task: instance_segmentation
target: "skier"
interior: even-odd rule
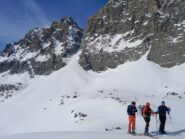
[[[128,106],[127,111],[127,112],[129,116],[128,132],[128,133],[132,134],[136,134],[135,130],[136,120],[136,113],[137,111],[136,106],[136,102],[134,101]]]
[[[165,107],[165,101],[162,101],[160,106],[158,108],[157,112],[159,115],[160,124],[159,131],[161,134],[166,134],[165,129],[166,117],[166,113],[170,114],[170,107],[169,109],[166,105]]]
[[[147,135],[149,135],[149,131],[148,133],[149,130],[149,126],[150,120],[151,115],[156,114],[157,114],[157,113],[153,111],[150,107],[150,104],[151,103],[147,102],[143,109],[143,116],[146,123],[145,130],[144,134]]]

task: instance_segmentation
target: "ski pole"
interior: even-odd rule
[[[156,119],[156,131],[158,127],[157,122],[157,116],[155,117]]]
[[[170,122],[173,130],[177,129],[174,127],[174,123],[173,122],[170,114],[168,114],[169,116]]]
[[[168,114],[170,119],[171,119],[171,118],[170,114]]]
[[[156,118],[156,130],[158,130],[158,123],[157,114],[155,118]]]

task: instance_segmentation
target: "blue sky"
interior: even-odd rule
[[[0,49],[1,51],[3,45],[9,42],[13,42],[18,40],[24,36],[27,31],[35,27],[44,27],[48,26],[52,23],[51,22],[59,20],[64,16],[71,16],[81,27],[85,28],[89,16],[90,16],[97,12],[108,0],[0,0]]]

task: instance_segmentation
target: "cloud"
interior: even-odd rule
[[[35,27],[43,27],[48,26],[50,22],[49,22],[47,18],[37,3],[33,0],[19,0],[18,2],[13,0],[8,0],[10,1],[4,0],[0,0],[0,41],[4,43],[7,43],[17,41],[21,38],[31,29]]]
[[[26,13],[26,17],[29,22],[36,22],[40,25],[45,26],[47,26],[49,22],[47,18],[41,9],[38,5],[34,0],[22,0],[22,2],[24,5],[24,12]]]

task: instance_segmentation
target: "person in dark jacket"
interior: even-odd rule
[[[158,108],[157,112],[159,115],[160,124],[159,131],[161,134],[166,134],[165,130],[166,116],[167,113],[170,114],[170,107],[169,109],[166,105],[165,107],[165,101],[162,101],[160,106]]]
[[[128,107],[127,109],[127,113],[129,117],[128,132],[131,134],[136,134],[135,130],[136,122],[136,113],[137,111],[136,106],[136,102],[133,101]]]
[[[144,135],[145,133],[145,135],[149,135],[149,126],[151,114],[152,115],[157,113],[153,111],[150,107],[150,103],[148,102],[147,102],[143,109],[143,117],[145,121],[146,124],[145,129]]]

